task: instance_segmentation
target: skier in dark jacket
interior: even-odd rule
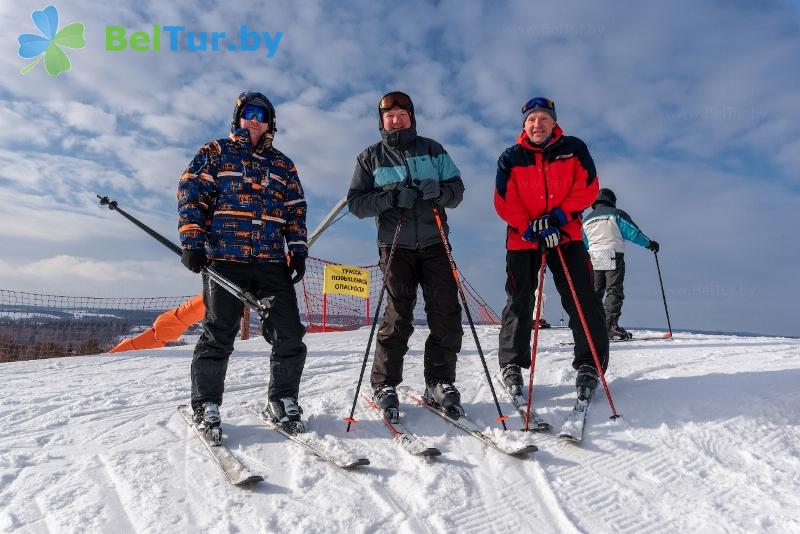
[[[464,187],[458,169],[442,146],[435,141],[417,135],[413,103],[407,94],[391,91],[379,101],[379,123],[382,140],[364,150],[358,157],[347,198],[349,210],[359,218],[376,217],[380,260],[387,287],[387,307],[377,334],[377,345],[371,375],[374,398],[386,415],[395,422],[399,416],[396,386],[402,382],[403,361],[413,329],[412,323],[418,285],[422,287],[430,333],[425,344],[424,369],[427,396],[435,400],[453,416],[462,416],[460,395],[455,386],[457,354],[460,350],[463,333],[456,284],[433,212],[434,205],[438,207],[446,236],[448,231],[445,208],[454,208],[462,202]],[[401,223],[400,232],[388,273],[387,264],[395,232]]]
[[[558,124],[554,103],[546,98],[538,97],[527,102],[523,108],[523,128],[514,145],[508,148],[498,160],[494,198],[495,210],[507,224],[506,241],[507,303],[503,311],[498,354],[504,384],[513,396],[522,395],[523,383],[521,368],[530,368],[530,346],[534,304],[533,296],[538,282],[537,276],[542,260],[541,250],[560,246],[603,370],[608,366],[608,346],[602,304],[593,290],[587,251],[580,239],[582,213],[596,197],[599,185],[594,163],[584,142],[575,137],[565,135]],[[598,382],[596,366],[557,252],[548,249],[547,263],[566,312],[575,342],[572,366],[577,370],[576,385],[581,398],[591,394]]]
[[[291,160],[272,146],[276,125],[274,108],[265,95],[247,91],[239,96],[234,110],[229,138],[212,141],[201,147],[180,178],[178,193],[179,234],[183,249],[182,262],[191,272],[201,272],[207,265],[259,299],[273,297],[269,315],[262,323],[262,335],[272,346],[267,409],[271,417],[292,432],[304,431],[298,402],[299,386],[307,351],[302,339],[306,331],[301,322],[293,284],[303,277],[307,253],[306,202],[296,168]],[[222,402],[226,369],[243,312],[243,303],[214,282],[204,276],[204,330],[195,348],[191,369],[192,394],[191,401],[198,427],[216,440],[220,434],[219,406]]]
[[[659,249],[659,244],[645,235],[626,212],[616,207],[616,196],[611,189],[600,189],[597,199],[592,205],[593,210],[583,221],[583,238],[592,262],[594,274],[594,288],[601,301],[605,292],[605,303],[606,325],[609,339],[616,337],[627,340],[633,336],[618,324],[624,297],[623,285],[625,273],[624,250],[624,241],[630,241],[656,253]]]

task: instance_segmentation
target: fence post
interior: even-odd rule
[[[250,311],[249,307],[245,306],[244,308],[244,312],[242,316],[241,331],[241,340],[249,340],[250,320]]]

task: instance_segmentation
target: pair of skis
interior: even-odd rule
[[[508,455],[518,457],[534,452],[539,449],[533,444],[528,442],[503,442],[496,439],[490,434],[484,432],[478,424],[465,415],[457,419],[448,415],[441,406],[431,399],[417,393],[407,386],[401,386],[397,389],[417,405],[424,407],[491,448]],[[361,395],[368,406],[377,413],[391,433],[396,442],[409,453],[416,456],[432,457],[441,455],[441,451],[437,448],[429,446],[424,440],[409,430],[405,424],[391,422],[369,396]]]
[[[333,452],[325,442],[307,433],[293,434],[288,432],[280,425],[275,423],[266,415],[248,405],[242,405],[246,410],[253,415],[265,426],[275,431],[283,437],[306,449],[318,457],[335,466],[346,470],[371,463],[367,458],[356,457],[339,452]],[[235,486],[247,486],[264,480],[262,476],[252,473],[224,444],[216,445],[208,441],[205,437],[195,426],[190,409],[184,405],[178,406],[178,411],[206,448],[228,481]]]
[[[576,443],[582,441],[584,429],[591,397],[584,399],[578,398],[573,408],[557,434],[559,438]],[[524,421],[526,416],[527,408],[527,399],[522,395],[514,396],[505,386],[499,378],[495,377],[501,389],[505,392],[509,399]],[[531,430],[537,432],[549,432],[552,426],[531,409],[530,416],[530,426]]]

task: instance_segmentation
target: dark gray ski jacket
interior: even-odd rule
[[[378,230],[378,244],[382,247],[390,247],[401,215],[404,219],[397,246],[408,249],[420,249],[442,242],[432,210],[435,201],[418,198],[411,210],[392,207],[394,190],[408,186],[413,186],[421,180],[434,179],[438,181],[441,189],[441,196],[436,200],[446,236],[449,231],[445,208],[455,208],[463,199],[464,187],[459,170],[443,147],[434,140],[416,135],[415,127],[388,132],[381,130],[382,141],[366,148],[358,157],[347,198],[349,210],[359,218],[375,217]]]

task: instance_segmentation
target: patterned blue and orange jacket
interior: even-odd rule
[[[177,192],[180,242],[185,249],[204,249],[210,259],[244,262],[285,262],[285,244],[290,254],[307,256],[306,202],[296,168],[291,160],[272,146],[271,134],[266,134],[257,147],[251,147],[248,130],[235,128],[238,112],[248,99],[239,98],[229,138],[212,141],[202,147],[181,176]]]

